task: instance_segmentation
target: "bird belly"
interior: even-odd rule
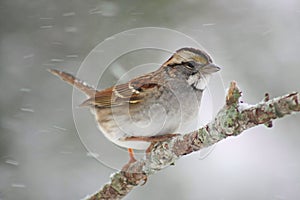
[[[167,134],[174,133],[183,126],[187,125],[189,121],[197,116],[199,108],[199,102],[195,99],[195,106],[190,100],[196,97],[194,93],[191,97],[191,92],[187,90],[186,94],[180,95],[174,98],[168,94],[163,94],[160,101],[152,101],[136,104],[130,104],[122,106],[118,106],[109,108],[92,108],[99,128],[108,139],[119,146],[127,148],[140,149],[146,149],[150,144],[149,142],[133,141],[123,141],[124,138],[133,136],[144,137],[148,137]]]

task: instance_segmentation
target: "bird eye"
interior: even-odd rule
[[[184,62],[183,64],[187,69],[192,70],[195,68],[195,64],[194,66],[193,62]]]

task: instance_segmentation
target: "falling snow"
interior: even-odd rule
[[[96,14],[100,14],[103,12],[97,8],[93,8],[95,9],[88,10],[90,11],[88,13],[91,15]]]
[[[20,110],[24,112],[29,112],[34,113],[34,110],[30,108],[21,108]]]
[[[53,125],[53,129],[54,128],[61,131],[67,131],[67,129],[56,125]]]
[[[65,32],[73,33],[78,31],[78,28],[73,26],[68,26],[70,27],[65,27]]]
[[[33,53],[28,55],[23,56],[24,59],[26,59],[34,57],[34,54]]]
[[[42,17],[38,19],[42,20],[53,20],[55,18],[49,17]]]
[[[14,160],[9,159],[4,162],[11,165],[18,166],[19,164],[20,163]]]
[[[217,24],[214,23],[206,23],[201,25],[205,26],[213,26]]]
[[[11,184],[11,187],[16,188],[23,188],[27,187],[23,184],[19,184],[13,183],[15,184]]]
[[[32,90],[28,88],[21,88],[20,91],[23,92],[30,92]]]
[[[71,55],[66,55],[67,58],[77,58],[79,56],[75,54],[69,54]]]
[[[68,13],[63,13],[63,15],[61,16],[67,17],[76,15],[75,14],[75,12],[66,12]]]
[[[54,27],[51,25],[43,25],[45,26],[40,26],[41,29],[50,29]]]
[[[59,45],[59,46],[63,44],[60,42],[55,41],[57,42],[52,42],[53,45]]]
[[[64,60],[65,59],[60,59],[54,58],[50,60],[52,61],[50,62],[63,62]]]

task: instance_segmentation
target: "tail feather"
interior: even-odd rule
[[[68,73],[54,69],[48,69],[50,70],[48,71],[57,76],[66,82],[73,86],[74,86],[83,92],[90,97],[93,97],[97,91],[94,87],[90,86],[85,82]]]

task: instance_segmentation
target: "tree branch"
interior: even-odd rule
[[[198,130],[192,132],[184,135],[177,136],[165,141],[156,143],[149,154],[144,158],[135,162],[126,164],[122,170],[112,175],[110,183],[104,185],[102,189],[88,198],[89,200],[112,199],[120,199],[125,196],[136,186],[144,184],[146,181],[148,176],[166,167],[171,165],[182,156],[212,145],[229,136],[237,136],[245,130],[263,123],[270,128],[272,124],[270,121],[300,111],[300,95],[296,92],[270,100],[267,93],[263,101],[255,105],[250,105],[240,102],[241,92],[235,82],[231,82],[226,99],[226,103],[223,108],[219,111],[214,120]]]

